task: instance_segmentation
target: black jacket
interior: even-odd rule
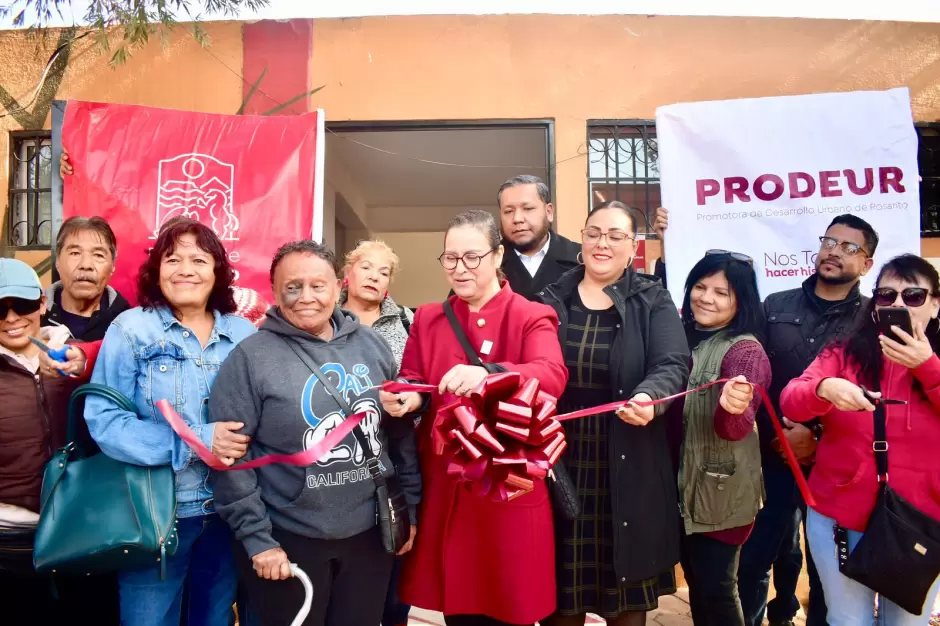
[[[69,329],[75,339],[86,342],[102,340],[109,326],[118,315],[130,308],[128,301],[116,290],[108,285],[102,295],[99,309],[92,314],[85,330],[81,335],[77,335],[73,329]],[[42,319],[42,325],[67,325],[63,315],[63,310],[61,306],[61,298],[62,284],[58,282],[50,286],[46,293],[47,299],[47,313]]]
[[[772,367],[772,381],[770,389],[770,397],[780,417],[779,398],[782,391],[791,380],[801,375],[828,343],[850,329],[858,312],[863,309],[868,300],[860,295],[857,282],[844,302],[827,308],[821,308],[814,295],[817,278],[815,274],[803,282],[802,287],[771,294],[764,300],[763,309],[766,323],[764,345]],[[768,411],[762,405],[757,420],[765,463],[769,459],[782,463],[780,456],[769,447],[769,443],[775,436]]]
[[[529,274],[509,240],[503,242],[505,250],[502,268],[513,291],[523,296],[529,300],[538,301],[538,292],[547,286],[559,280],[565,273],[579,265],[577,256],[581,251],[581,246],[556,233],[551,232],[549,245],[546,255],[534,277]]]
[[[608,444],[610,475],[612,517],[614,540],[614,564],[616,575],[626,582],[634,582],[654,576],[673,567],[679,560],[679,520],[676,476],[671,462],[665,420],[662,416],[668,405],[660,404],[655,407],[656,418],[645,427],[634,427],[612,417]],[[676,307],[658,279],[635,272],[631,267],[619,281],[605,289],[620,315],[621,322],[610,351],[611,380],[616,384],[610,401],[627,400],[638,393],[646,393],[655,400],[686,390],[688,382],[690,355],[684,330]],[[564,275],[559,282],[547,287],[537,295],[555,309],[560,321],[559,336],[563,346],[566,339],[570,299],[584,276],[583,266]]]

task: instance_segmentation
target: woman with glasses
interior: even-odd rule
[[[646,623],[646,613],[658,607],[658,597],[676,591],[674,568],[680,554],[675,477],[669,454],[663,404],[652,407],[630,402],[619,411],[564,423],[569,444],[563,459],[582,503],[583,513],[574,520],[556,519],[556,575],[558,583],[558,608],[553,616],[542,623],[551,626],[584,625],[587,612],[597,614],[614,626],[638,626]],[[677,310],[659,280],[634,271],[636,221],[631,209],[616,200],[594,208],[582,229],[581,265],[541,292],[542,300],[554,308],[561,322],[557,335],[562,344],[569,381],[558,410],[566,412],[616,401],[649,402],[684,390],[688,377],[688,350]]]
[[[682,566],[688,584],[693,621],[704,626],[745,626],[744,616],[738,592],[737,573],[741,548],[751,533],[763,496],[760,444],[755,422],[761,399],[749,382],[767,388],[771,379],[771,364],[760,342],[763,335],[761,304],[751,257],[726,250],[710,250],[688,273],[681,316],[692,355],[688,389],[695,389],[719,379],[731,379],[729,383],[712,386],[675,402],[669,412],[682,427],[678,482],[680,510],[683,519]]]
[[[437,409],[473,391],[491,373],[506,371],[521,372],[523,379],[537,378],[543,391],[557,398],[564,388],[567,374],[556,336],[557,317],[549,307],[529,301],[512,291],[499,271],[504,252],[497,223],[491,214],[474,209],[454,217],[445,234],[444,249],[439,259],[454,293],[446,302],[418,308],[402,360],[400,377],[439,386],[430,396],[429,412],[417,430],[424,490],[414,548],[405,558],[400,593],[403,603],[444,613],[447,626],[534,624],[554,611],[555,595],[552,511],[545,482],[537,480],[533,491],[509,501],[496,501],[489,495],[478,495],[469,484],[457,482],[448,471],[449,460],[435,451],[430,437]],[[391,415],[402,416],[420,410],[427,399],[413,393],[393,394],[382,392],[383,405]],[[465,334],[478,359],[469,359],[455,331]],[[458,326],[451,327],[444,306],[451,306]]]
[[[781,408],[788,418],[801,423],[820,416],[823,431],[809,483],[818,504],[808,511],[807,537],[822,583],[828,607],[828,622],[833,626],[872,624],[875,592],[840,573],[833,532],[835,524],[847,530],[849,551],[854,550],[864,533],[875,505],[880,483],[873,448],[873,397],[862,389],[879,389],[885,411],[891,488],[928,517],[940,521],[940,387],[940,359],[935,355],[940,342],[940,275],[930,262],[909,253],[890,260],[880,271],[872,298],[851,333],[825,350],[799,378],[793,380],[781,393]],[[914,616],[882,597],[878,615],[886,626],[926,626],[940,584],[935,581],[920,614]],[[884,329],[877,321],[882,310],[906,308],[910,316],[913,334],[898,328]],[[896,340],[887,336],[888,329],[896,335]]]

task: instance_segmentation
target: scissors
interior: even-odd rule
[[[38,347],[44,352],[53,360],[63,363],[67,362],[67,352],[69,347],[65,346],[59,349],[54,349],[35,337],[30,336],[29,338],[32,343]],[[57,370],[61,376],[66,376],[66,374],[60,370]]]
[[[867,399],[874,405],[880,404],[885,405],[893,404],[900,405],[906,405],[908,401],[892,399],[884,398],[878,398],[873,396],[872,393],[863,386],[859,387]]]

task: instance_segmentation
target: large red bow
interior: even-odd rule
[[[499,501],[510,501],[533,490],[535,480],[545,478],[566,447],[564,430],[555,417],[557,402],[555,398],[540,390],[538,380],[530,379],[523,384],[519,372],[507,372],[489,376],[469,395],[439,409],[431,432],[435,452],[448,456],[448,473],[459,480],[469,482],[475,492]]]

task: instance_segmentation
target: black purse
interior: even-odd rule
[[[866,586],[913,615],[919,615],[923,610],[930,589],[940,573],[940,523],[919,510],[893,490],[888,483],[888,447],[884,404],[876,403],[874,414],[874,437],[873,446],[880,487],[876,504],[863,535],[853,551],[849,552],[848,530],[836,524],[834,530],[840,573]]]
[[[380,459],[376,457],[361,427],[358,424],[352,432],[362,450],[368,470],[376,488],[375,494],[377,523],[380,529],[384,551],[394,556],[406,545],[410,537],[410,519],[406,500],[396,475],[388,476],[383,475],[385,468]],[[311,357],[291,341],[284,340],[318,379],[328,393],[332,396],[346,417],[355,414],[336,388],[326,377]]]
[[[582,514],[582,507],[575,485],[560,458],[549,472],[546,482],[551,498],[554,513],[567,520],[573,520]],[[449,301],[445,301],[443,305],[444,311],[451,327],[463,349],[471,365],[482,367],[490,373],[498,373],[506,370],[496,363],[484,363],[472,346]]]

